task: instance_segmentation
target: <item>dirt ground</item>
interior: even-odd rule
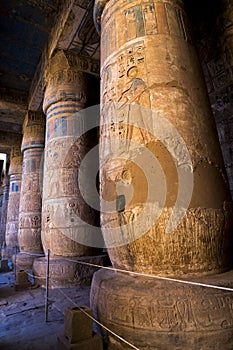
[[[33,288],[22,291],[15,291],[14,286],[15,279],[13,271],[6,273],[0,273],[0,350],[53,350],[57,349],[57,337],[63,333],[64,325],[64,312],[66,307],[73,307],[72,303],[63,295],[59,291],[55,289],[49,291],[49,308],[48,323],[45,322],[45,289],[41,288]],[[61,290],[76,303],[80,306],[89,306],[89,301],[90,287],[86,286],[79,286],[74,288],[64,289]]]

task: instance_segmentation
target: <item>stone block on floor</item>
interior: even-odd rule
[[[21,270],[17,272],[16,279],[16,283],[14,284],[15,290],[16,291],[24,290],[29,288],[30,286],[31,288],[31,284],[28,280],[28,275],[26,271],[22,270]]]
[[[69,341],[64,335],[58,337],[58,345],[57,349],[60,350],[103,350],[103,342],[101,338],[96,334],[95,335],[88,339],[83,340],[79,342],[72,344]]]
[[[28,281],[28,275],[26,271],[22,270],[21,270],[17,272],[16,278],[16,282],[19,284],[26,284]]]
[[[8,259],[2,259],[0,262],[0,272],[9,272],[10,270],[9,266],[8,265]]]
[[[71,308],[67,308],[65,311],[64,332],[64,334],[68,339],[70,343],[75,343],[92,337],[92,319],[85,314],[78,307],[75,307]],[[80,306],[88,315],[93,316],[93,311],[89,308],[84,306]]]

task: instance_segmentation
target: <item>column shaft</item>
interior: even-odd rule
[[[46,114],[46,136],[44,166],[42,217],[42,241],[45,252],[50,248],[51,254],[51,271],[52,277],[58,285],[73,285],[79,282],[81,278],[79,274],[80,266],[60,258],[68,257],[77,258],[91,255],[96,251],[83,243],[83,239],[88,236],[88,224],[92,225],[96,224],[96,216],[94,212],[85,202],[81,195],[78,185],[78,172],[81,161],[92,143],[85,135],[78,137],[82,126],[79,112],[87,106],[88,96],[88,75],[79,71],[78,58],[75,54],[59,51],[51,60],[46,78],[47,84],[43,107]],[[33,265],[38,274],[44,274],[45,264],[44,259],[40,259]],[[77,223],[77,218],[81,218],[82,223]]]
[[[20,252],[17,256],[17,266],[18,268],[27,270],[32,269],[34,259],[39,256],[37,254],[43,255],[43,252],[41,240],[41,211],[42,201],[41,197],[42,183],[43,155],[45,135],[45,115],[41,112],[28,111],[24,119],[23,132],[23,138],[21,148],[23,155],[23,169],[20,201],[19,214],[19,228],[18,237]]]
[[[45,115],[41,112],[37,112],[29,111],[25,118],[23,139],[21,148],[23,153],[23,172],[19,219],[20,223],[19,234],[19,244],[21,252],[42,253],[43,251],[41,241],[41,202],[42,204],[41,193],[42,190],[40,181],[42,181],[41,174],[43,167],[41,163],[44,148],[45,130]]]
[[[193,43],[188,19],[183,6],[183,1],[177,0],[134,1],[126,0],[96,0],[96,15],[101,16],[101,118],[100,137],[101,147],[100,162],[101,200],[101,225],[110,257],[114,267],[142,274],[137,276],[113,271],[99,271],[95,274],[91,290],[91,305],[100,321],[140,349],[232,349],[232,317],[230,309],[233,299],[231,291],[224,294],[224,303],[219,303],[220,291],[172,281],[159,280],[156,275],[226,286],[233,285],[232,270],[225,274],[217,274],[232,268],[232,210],[228,185],[215,126],[199,61]],[[120,350],[125,348],[125,344],[108,335],[108,349]],[[111,203],[111,212],[106,204]]]
[[[1,216],[0,227],[1,243],[4,243],[6,239],[5,237],[6,231],[7,213],[8,204],[9,200],[9,178],[8,174],[5,174],[3,181],[2,190],[3,194],[2,195],[2,212]]]
[[[82,198],[78,186],[78,169],[81,161],[88,149],[88,140],[83,137],[77,138],[77,129],[80,127],[79,122],[79,111],[87,106],[87,75],[81,72],[70,63],[63,52],[59,52],[54,58],[51,63],[47,87],[45,92],[44,109],[47,117],[46,126],[46,136],[43,191],[43,216],[42,220],[43,226],[42,235],[44,250],[50,249],[52,256],[81,256],[91,254],[92,248],[79,244],[78,236],[86,227],[72,228],[72,216],[79,215],[85,220],[94,221],[95,219]],[[72,54],[68,57],[72,58]],[[67,232],[71,229],[71,233]]]
[[[102,213],[102,226],[109,236],[114,228],[121,226],[125,237],[134,236],[126,246],[108,249],[114,266],[138,271],[170,274],[183,273],[211,273],[223,271],[231,267],[230,250],[232,246],[231,221],[231,214],[229,190],[215,125],[209,104],[200,64],[193,44],[187,17],[182,6],[182,1],[153,1],[149,3],[142,1],[128,2],[122,0],[108,2],[102,15],[101,44],[102,99],[101,132],[102,152],[101,185],[103,198],[112,198],[112,188],[121,182],[128,182],[134,189],[134,196],[122,212]],[[159,162],[161,168],[152,169],[149,159],[140,170],[140,156],[145,150],[150,152]],[[146,204],[148,205],[145,220],[140,223],[139,231],[147,226],[148,217],[156,217],[157,213],[161,210],[158,220],[154,219],[154,225],[139,234],[135,231]],[[169,235],[165,232],[171,224],[170,219],[177,220],[172,211],[176,204],[177,216],[184,210],[186,213]],[[116,138],[120,144],[115,148],[108,143]],[[187,209],[185,205],[189,190],[192,194]],[[160,170],[165,174],[158,179],[157,174]]]
[[[5,240],[5,238],[2,231],[1,230],[1,221],[2,213],[3,197],[3,188],[1,184],[0,189],[0,247],[2,247],[2,245]]]
[[[18,239],[19,217],[19,211],[20,195],[21,189],[22,167],[22,156],[20,146],[16,147],[13,147],[11,151],[10,158],[10,164],[9,173],[10,179],[9,198],[7,214],[6,235],[6,243],[7,247],[12,249],[17,246],[18,248]]]

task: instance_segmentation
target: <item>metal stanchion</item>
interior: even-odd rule
[[[49,283],[49,264],[50,254],[50,250],[48,249],[47,255],[46,272],[46,285],[45,302],[45,322],[48,322],[48,299]]]
[[[16,277],[17,271],[16,264],[17,250],[17,246],[15,246],[15,250],[14,263],[14,271],[15,279],[16,281]]]

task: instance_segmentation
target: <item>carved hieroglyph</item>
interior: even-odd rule
[[[9,172],[10,180],[9,195],[9,199],[7,213],[6,236],[6,243],[7,247],[12,248],[18,246],[18,237],[19,217],[19,213],[20,193],[21,189],[22,167],[22,155],[21,151],[20,146],[16,147],[13,147],[11,151],[10,158],[10,165]]]
[[[87,235],[85,221],[93,225],[96,219],[94,213],[85,202],[80,193],[78,186],[78,172],[79,166],[82,160],[90,146],[91,140],[84,136],[77,138],[77,128],[80,128],[79,121],[79,111],[87,106],[88,95],[87,86],[87,75],[80,70],[85,62],[76,55],[69,52],[59,51],[51,60],[46,75],[47,86],[45,94],[43,107],[47,117],[46,126],[46,138],[44,164],[43,199],[42,218],[42,239],[44,250],[50,249],[52,256],[59,256],[57,257],[70,256],[76,257],[78,256],[91,255],[92,251],[90,247],[79,244],[78,234]],[[73,221],[76,216],[80,217],[84,221],[84,225],[74,226]]]
[[[102,227],[108,229],[106,235],[110,235],[114,227],[122,226],[122,235],[131,236],[130,243],[121,247],[108,249],[114,266],[130,270],[168,274],[173,275],[177,273],[213,273],[229,269],[232,265],[229,253],[232,246],[230,197],[214,121],[210,110],[199,62],[193,45],[188,22],[181,1],[135,1],[121,0],[107,2],[101,20],[101,47],[102,51],[101,74],[102,81],[101,92],[101,163],[101,186],[103,199],[110,200],[117,200],[116,188],[121,183],[129,183],[134,189],[133,197],[122,211],[102,214]],[[149,150],[158,161],[164,173],[166,188],[164,204],[151,202],[148,206],[147,217],[155,216],[155,207],[159,207],[163,211],[156,222],[146,233],[133,239],[135,225],[149,197],[148,193],[149,181],[145,174],[146,169],[141,169],[137,163],[140,154],[145,149]],[[179,225],[169,234],[165,232],[180,190],[186,195],[185,184],[179,183],[178,171],[194,176],[194,185],[190,205]],[[176,140],[174,134],[158,137],[157,118],[162,124],[166,122],[179,134],[192,160],[188,162],[183,145]],[[114,139],[120,140],[117,150],[108,143]],[[156,192],[163,184],[162,179],[157,185]],[[137,112],[135,105],[143,106]]]
[[[94,316],[99,318],[101,322],[109,328],[140,349],[154,350],[161,349],[165,350],[170,349],[210,350],[215,349],[228,350],[232,349],[232,337],[233,315],[232,309],[233,297],[232,292],[182,284],[149,278],[130,276],[100,269],[94,276],[91,291],[91,306],[94,310]],[[217,276],[210,275],[192,281],[199,282],[206,284],[219,285],[232,288],[233,284],[232,271]],[[132,349],[110,334],[107,334],[109,341],[108,349],[115,350]]]
[[[39,253],[43,252],[41,241],[41,205],[42,201],[40,183],[41,179],[40,177],[42,169],[41,160],[43,154],[45,138],[45,115],[41,112],[28,111],[24,121],[23,132],[23,139],[21,149],[23,153],[23,169],[22,184],[19,215],[19,232],[18,236],[20,251],[25,252]]]

